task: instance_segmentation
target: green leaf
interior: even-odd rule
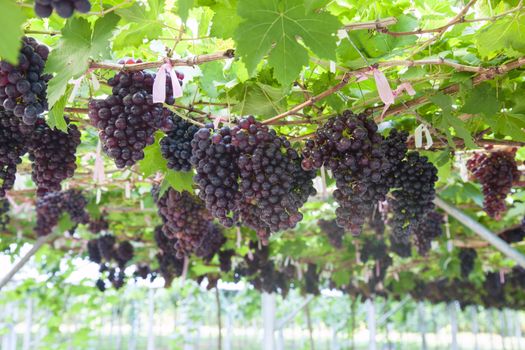
[[[450,130],[451,126],[455,130],[458,136],[464,140],[466,146],[470,148],[475,148],[477,147],[473,140],[470,132],[466,128],[464,123],[458,118],[452,115],[453,110],[452,105],[453,100],[450,96],[439,93],[433,96],[429,97],[430,100],[442,109],[441,115],[435,116],[432,124],[444,132],[451,147],[455,147]]]
[[[291,0],[284,2],[277,0],[240,0],[238,6],[238,14],[243,20],[235,32],[234,37],[237,43],[237,51],[247,66],[248,71],[253,74],[259,62],[268,54],[268,64],[273,67],[276,79],[284,85],[288,85],[296,79],[304,65],[308,64],[308,52],[297,38],[301,38],[305,45],[321,58],[335,60],[336,40],[335,34],[341,25],[338,19],[330,14],[324,12],[316,13],[306,13],[303,0]]]
[[[0,57],[12,63],[16,63],[18,59],[19,50],[21,46],[21,39],[23,35],[22,26],[25,20],[25,17],[20,7],[12,0],[0,0],[0,22],[3,28],[0,32]]]
[[[168,170],[165,176],[164,180],[168,182],[170,186],[174,188],[175,190],[180,191],[187,190],[185,191],[193,192],[193,175],[194,175],[192,171],[184,172],[177,172],[172,170]]]
[[[162,137],[164,136],[162,132],[157,132],[155,136],[155,142],[151,145],[147,146],[144,150],[144,159],[138,162],[139,166],[141,172],[144,177],[148,177],[158,172],[166,172],[168,168],[167,167],[167,161],[163,158],[159,142]]]
[[[525,142],[525,114],[515,114],[506,112],[508,113],[501,113],[493,115],[489,115],[485,116],[483,120],[489,125],[494,133],[499,134],[505,136],[510,136],[513,140],[518,141]]]
[[[93,32],[91,29],[90,23],[84,18],[75,17],[67,21],[62,31],[62,36],[56,48],[50,54],[44,70],[48,73],[56,73],[49,83],[47,91],[49,108],[52,108],[55,104],[64,94],[69,81],[73,78],[77,78],[86,72],[89,67],[89,58],[95,58],[104,57],[109,55],[109,40],[118,21],[119,17],[111,13],[95,21]]]
[[[496,95],[496,90],[488,84],[481,84],[470,91],[466,98],[465,103],[462,109],[463,113],[473,114],[477,114],[481,113],[488,116],[496,114],[500,109],[500,104],[498,99]]]
[[[55,104],[50,110],[46,121],[50,128],[55,128],[64,132],[67,132],[67,124],[64,117],[64,111],[67,101],[72,90],[72,86],[68,86],[64,94]]]
[[[164,4],[164,0],[148,0],[149,10],[139,2],[134,2],[131,7],[116,10],[116,12],[121,18],[129,24],[118,34],[113,42],[113,49],[120,50],[130,47],[138,47],[143,44],[144,39],[152,40],[161,36],[163,27],[162,23],[159,19],[162,14]]]
[[[249,81],[245,83],[236,85],[233,89],[229,91],[229,95],[238,102],[234,107],[232,111],[240,115],[251,115],[249,114],[271,117],[284,111],[285,103],[286,91],[275,87],[257,82]]]
[[[179,0],[177,1],[178,5],[178,14],[180,18],[181,18],[183,22],[186,22],[189,15],[189,11],[195,4],[194,5],[195,0]]]
[[[241,18],[237,14],[235,4],[231,5],[228,2],[224,3],[218,3],[211,7],[215,13],[213,17],[213,22],[210,35],[224,39],[230,39],[234,34],[235,30],[239,25]]]
[[[323,7],[329,3],[331,1],[329,0],[304,0],[306,13]]]
[[[525,15],[522,14],[518,16],[510,16],[492,23],[480,30],[476,38],[476,45],[481,56],[490,57],[490,58],[496,55],[497,53],[502,52],[509,56],[517,56],[521,53],[525,53]]]

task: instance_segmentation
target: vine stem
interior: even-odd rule
[[[486,68],[477,66],[469,66],[456,63],[448,60],[440,59],[412,60],[395,60],[376,63],[380,67],[406,66],[425,65],[433,64],[436,65],[447,65],[452,67],[457,70],[478,73],[480,74],[473,79],[473,84],[476,85],[484,81],[492,79],[496,76],[525,65],[525,56],[500,66]],[[276,116],[268,119],[262,123],[270,125],[307,107],[329,96],[345,87],[350,82],[352,78],[369,72],[370,67],[363,67],[353,71],[345,72],[340,82],[336,85],[307,100],[291,109]],[[419,97],[396,107],[390,109],[386,112],[385,117],[399,113],[417,105],[425,104],[429,101],[427,97]],[[451,94],[459,91],[460,85],[455,84],[440,90],[446,94]],[[384,106],[378,106],[373,108],[379,110]]]
[[[209,62],[221,60],[230,59],[235,56],[235,50],[231,49],[210,54],[206,54],[189,57],[178,59],[170,59],[171,65],[174,66],[194,66]],[[163,65],[165,63],[162,59],[161,61],[132,64],[126,64],[104,63],[92,61],[90,63],[90,69],[104,69],[113,70],[138,71],[146,69],[157,68]]]

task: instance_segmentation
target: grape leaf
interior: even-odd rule
[[[66,90],[64,94],[55,104],[50,110],[47,117],[47,123],[50,128],[55,128],[64,132],[67,132],[67,124],[64,118],[64,110],[66,106],[67,101],[72,90],[72,86],[70,84]]]
[[[521,114],[505,113],[498,114],[494,114],[485,116],[484,120],[491,128],[493,132],[506,136],[510,136],[513,140],[518,141],[525,142],[525,115]]]
[[[0,24],[1,22],[3,27],[0,33],[0,57],[10,62],[15,63],[18,59],[19,50],[21,46],[21,39],[23,35],[22,25],[24,24],[25,17],[20,8],[16,3],[11,0],[0,0]]]
[[[492,115],[496,113],[500,110],[500,104],[498,99],[496,95],[496,90],[488,84],[482,84],[469,91],[462,109],[463,113],[473,114],[477,114]]]
[[[452,97],[440,93],[433,96],[429,97],[430,100],[442,109],[442,114],[434,117],[433,121],[433,125],[443,131],[447,137],[449,144],[453,147],[455,147],[450,130],[451,126],[456,132],[458,136],[464,140],[466,146],[470,148],[476,148],[476,145],[473,140],[470,132],[466,128],[464,123],[458,118],[452,115]]]
[[[211,7],[215,13],[215,14],[212,20],[213,22],[210,35],[224,39],[228,39],[232,37],[241,20],[236,11],[236,4],[232,1],[233,4],[231,6],[227,0],[225,3],[218,3]]]
[[[94,31],[92,31],[90,23],[84,18],[75,17],[67,21],[62,31],[62,36],[56,48],[50,54],[45,69],[46,73],[56,73],[48,85],[47,91],[49,108],[52,108],[59,99],[64,95],[69,80],[73,78],[77,78],[86,72],[89,67],[89,59],[108,56],[109,46],[108,41],[112,34],[112,32],[120,18],[115,13],[110,13],[96,21],[94,25]]]
[[[149,10],[148,10],[139,2],[134,2],[131,7],[116,10],[116,12],[124,20],[129,23],[126,28],[119,33],[113,42],[113,48],[116,50],[120,50],[130,46],[135,47],[139,47],[145,38],[150,40],[158,38],[162,33],[163,25],[159,18],[163,12],[164,4],[164,0],[148,0]]]
[[[194,5],[195,0],[179,0],[177,1],[178,5],[178,14],[184,23],[185,22],[187,21],[189,15],[189,11],[195,4]]]
[[[306,13],[323,7],[327,5],[330,1],[331,0],[304,0]]]
[[[237,43],[237,52],[246,64],[249,72],[253,74],[259,62],[268,54],[268,64],[273,67],[276,79],[284,85],[289,85],[299,74],[303,66],[308,63],[308,52],[297,38],[301,38],[305,45],[315,54],[322,58],[335,60],[336,40],[335,34],[341,25],[338,19],[330,14],[323,12],[318,13],[306,12],[303,0],[291,0],[284,2],[277,0],[240,0],[238,6],[238,14],[243,20],[235,32],[234,37]]]
[[[139,166],[141,172],[144,177],[148,177],[158,172],[167,172],[167,162],[162,155],[160,145],[159,143],[161,138],[164,136],[160,131],[155,134],[155,142],[144,149],[144,159],[138,162]]]
[[[236,85],[229,93],[230,97],[238,102],[232,109],[232,111],[241,115],[247,115],[251,114],[270,117],[280,113],[285,110],[285,104],[286,91],[275,87],[257,82],[249,81],[245,83]]]
[[[509,56],[517,56],[521,53],[525,53],[525,15],[522,14],[518,16],[513,16],[491,23],[478,32],[476,39],[476,44],[480,55],[491,58],[500,52],[504,52]]]
[[[171,187],[178,191],[182,191],[184,190],[188,191],[192,193],[193,191],[193,175],[194,175],[193,171],[184,172],[180,171],[178,172],[172,170],[168,170],[165,176],[165,179]]]

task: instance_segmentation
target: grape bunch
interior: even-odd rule
[[[391,175],[390,179],[393,187],[392,195],[388,201],[393,214],[390,223],[392,228],[391,247],[406,256],[409,255],[410,236],[415,227],[425,218],[426,214],[434,208],[433,200],[435,196],[435,192],[434,185],[437,180],[437,170],[433,164],[425,157],[416,152],[409,152],[404,160],[391,170]]]
[[[167,167],[176,171],[190,171],[192,166],[190,160],[192,153],[192,147],[191,142],[193,139],[195,134],[200,128],[176,115],[172,115],[172,122],[173,126],[166,136],[161,139],[160,143],[162,156],[168,161]]]
[[[107,213],[103,212],[99,218],[90,220],[88,228],[91,233],[96,234],[101,233],[99,232],[107,231],[109,228],[109,223],[107,219]]]
[[[363,244],[360,250],[360,260],[365,263],[370,259],[377,261],[383,260],[388,254],[387,249],[386,243],[381,239],[376,238],[378,237],[372,236],[364,236]]]
[[[319,284],[319,274],[317,270],[317,265],[310,263],[308,264],[307,265],[307,269],[305,273],[304,274],[304,279],[305,283],[304,287],[307,294],[320,295]]]
[[[45,62],[48,59],[49,49],[44,45],[39,44],[35,39],[25,36],[22,40],[22,47],[18,59],[18,65],[14,66],[6,61],[0,61],[0,104],[6,111],[11,111],[27,125],[33,125],[41,114],[48,109],[46,93],[48,82],[52,76],[43,73]]]
[[[177,238],[169,238],[164,234],[162,226],[157,226],[154,232],[155,240],[159,250],[158,254],[156,255],[159,265],[159,269],[160,273],[166,281],[166,285],[170,285],[173,279],[182,275],[184,264],[184,259],[177,257],[177,251],[174,249],[177,242]]]
[[[488,153],[475,153],[467,162],[467,167],[475,179],[481,183],[483,189],[484,199],[484,209],[490,217],[499,220],[501,216],[506,210],[505,200],[511,189],[514,182],[519,180],[520,175],[515,158],[516,148],[511,151],[499,151]]]
[[[202,236],[195,251],[195,255],[202,258],[207,262],[210,262],[226,241],[223,231],[220,227],[214,224],[211,224],[209,229],[202,234]]]
[[[45,236],[49,234],[58,223],[60,218],[64,213],[68,213],[72,221],[78,224],[87,224],[89,221],[89,216],[85,209],[87,201],[80,190],[72,189],[61,192],[49,192],[42,196],[37,198],[36,205],[36,212],[37,218],[35,230],[38,236]]]
[[[338,226],[335,220],[327,220],[321,219],[318,221],[318,225],[322,231],[327,237],[331,245],[337,249],[341,249],[343,245],[344,229]]]
[[[27,144],[26,146],[27,135],[31,133],[33,128],[24,124],[22,121],[11,112],[7,111],[0,107],[0,198],[5,197],[6,191],[12,189],[14,185],[16,177],[17,165],[21,163],[22,157],[27,151]]]
[[[303,169],[308,170],[324,166],[333,172],[337,188],[334,192],[334,197],[339,206],[336,210],[337,221],[338,225],[355,235],[360,233],[367,217],[371,216],[374,207],[379,201],[383,201],[389,189],[384,177],[390,167],[389,161],[385,154],[382,137],[374,121],[365,114],[355,115],[350,111],[346,111],[339,115],[331,118],[316,131],[314,139],[308,140],[303,153],[305,158],[302,162]]]
[[[460,249],[458,256],[459,256],[460,262],[461,276],[465,279],[467,279],[470,274],[473,270],[475,265],[475,261],[477,257],[477,253],[475,249],[469,248],[462,248],[464,249]]]
[[[73,176],[76,169],[76,149],[81,142],[80,138],[81,134],[76,125],[69,124],[67,133],[61,131],[56,129],[51,129],[42,118],[35,124],[35,128],[28,141],[29,158],[32,162],[32,178],[37,186],[37,195],[41,196],[49,192],[61,191],[61,181]]]
[[[10,205],[8,200],[6,199],[0,199],[0,231],[5,231],[10,221],[10,218],[8,214],[10,209]]]
[[[92,124],[99,129],[99,134],[104,152],[115,161],[116,167],[121,168],[132,165],[144,158],[144,148],[154,143],[154,133],[161,128],[168,130],[172,127],[170,115],[173,113],[159,103],[153,103],[152,88],[156,75],[142,71],[121,71],[107,81],[112,88],[112,94],[103,100],[91,100],[88,105],[89,109],[88,113]],[[170,77],[167,81],[168,89],[168,103],[173,105],[174,101],[172,95]]]
[[[232,259],[234,255],[235,257],[235,251],[231,249],[227,249],[229,250],[223,250],[219,251],[218,256],[219,256],[220,270],[225,273],[231,271],[232,267]]]
[[[224,127],[211,133],[209,128],[199,129],[192,142],[193,152],[191,161],[198,171],[195,180],[201,190],[199,194],[214,217],[218,218],[225,226],[230,227],[239,220],[256,231],[262,242],[266,244],[270,234],[280,230],[292,228],[303,218],[299,210],[310,195],[315,193],[312,181],[316,172],[303,170],[300,165],[301,159],[289,142],[251,116],[241,120],[234,128]]]
[[[499,237],[508,243],[515,243],[520,242],[524,239],[525,235],[525,217],[524,217],[519,225],[516,226],[505,230],[499,234]]]
[[[413,241],[416,247],[418,252],[421,256],[425,256],[431,248],[431,241],[442,235],[443,231],[442,226],[444,222],[443,215],[435,211],[431,211],[426,214],[426,217],[419,222],[412,230],[413,235]]]
[[[179,192],[170,187],[162,196],[159,196],[159,188],[153,188],[153,194],[157,204],[159,214],[163,222],[162,230],[166,236],[170,239],[176,238],[175,248],[178,258],[182,258],[196,251],[202,245],[204,236],[210,236],[210,231],[218,229],[212,225],[212,217],[200,199],[186,191]],[[212,235],[222,235],[222,232],[217,232]],[[205,247],[202,252],[210,253]]]
[[[88,13],[91,9],[91,5],[89,0],[35,0],[34,9],[37,16],[44,18],[50,17],[54,9],[60,17],[65,18],[70,18],[75,10],[80,13]]]

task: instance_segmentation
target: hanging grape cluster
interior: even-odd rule
[[[334,192],[334,197],[339,206],[336,211],[338,225],[356,235],[360,233],[366,218],[371,216],[374,207],[379,201],[383,201],[388,191],[388,186],[385,180],[385,175],[390,168],[390,164],[386,156],[383,144],[383,137],[377,131],[377,124],[365,114],[356,115],[349,111],[345,111],[342,115],[331,118],[316,131],[314,139],[307,141],[303,154],[305,158],[302,163],[304,169],[308,170],[324,166],[332,172],[335,179],[337,188]]]
[[[287,294],[290,287],[290,282],[294,276],[295,269],[292,265],[278,266],[270,259],[268,246],[261,245],[256,241],[251,241],[249,247],[253,252],[251,255],[247,254],[244,258],[243,262],[237,266],[234,272],[234,280],[239,281],[243,276],[253,285],[255,289],[269,293],[280,293],[284,298]]]
[[[45,236],[49,234],[58,223],[60,218],[64,213],[68,213],[73,222],[79,224],[87,224],[89,221],[89,216],[85,209],[87,201],[80,190],[72,189],[61,192],[49,192],[42,196],[37,198],[36,207],[36,212],[37,218],[35,230],[38,236]]]
[[[304,288],[306,293],[309,294],[316,295],[320,295],[319,282],[319,275],[318,268],[316,264],[309,263],[308,265],[307,263],[307,269],[304,274]]]
[[[53,11],[54,10],[60,17],[65,18],[70,18],[73,14],[74,10],[80,13],[88,13],[91,9],[91,5],[89,0],[35,0],[34,9],[37,16],[44,18],[50,17]]]
[[[162,138],[160,142],[162,156],[166,159],[168,168],[178,171],[190,171],[192,166],[190,160],[192,153],[191,141],[193,140],[195,134],[200,128],[176,115],[171,116],[173,125],[165,137]]]
[[[218,252],[220,266],[220,270],[225,273],[231,271],[232,267],[232,259],[234,255],[235,257],[235,251],[232,249],[228,249],[226,250],[222,250]]]
[[[393,190],[389,199],[389,206],[393,214],[389,222],[392,228],[391,237],[391,246],[392,250],[401,256],[406,257],[410,255],[410,236],[415,228],[426,216],[434,207],[433,200],[435,196],[435,191],[434,186],[437,179],[437,168],[425,157],[416,152],[409,152],[404,160],[399,163],[391,171],[391,178]]]
[[[174,249],[177,242],[177,238],[169,238],[164,234],[162,226],[157,226],[154,232],[155,240],[160,252],[156,256],[159,266],[159,271],[166,282],[166,285],[170,285],[173,279],[182,275],[184,264],[184,259],[177,256],[178,252]]]
[[[412,230],[413,236],[413,241],[416,247],[418,252],[421,256],[425,256],[431,248],[431,241],[442,235],[443,231],[442,224],[443,226],[444,220],[443,215],[436,211],[429,211],[426,215]]]
[[[27,125],[33,125],[41,114],[48,109],[47,99],[46,94],[47,84],[51,76],[43,73],[44,67],[50,50],[44,45],[39,44],[35,39],[25,36],[22,40],[22,47],[18,59],[18,64],[15,66],[5,61],[0,61],[0,104],[6,111],[11,111]]]
[[[195,255],[202,258],[207,262],[210,262],[227,240],[224,235],[223,230],[217,225],[211,224],[210,228],[206,231],[204,233],[201,238],[195,251]]]
[[[51,129],[41,118],[37,123],[33,132],[28,140],[29,158],[32,162],[32,178],[37,186],[37,194],[40,196],[50,192],[60,191],[62,181],[73,176],[76,168],[76,149],[81,142],[80,137],[80,132],[76,125],[69,124],[66,133],[56,129]]]
[[[502,213],[506,212],[506,207],[505,200],[511,189],[514,182],[519,180],[520,175],[515,158],[516,149],[510,151],[499,151],[487,153],[475,153],[467,162],[467,167],[475,179],[480,182],[483,188],[484,200],[484,208],[488,215],[497,220],[501,218]]]
[[[342,248],[343,245],[344,229],[338,226],[335,220],[327,220],[321,219],[318,221],[318,225],[322,231],[328,238],[330,244],[334,247],[338,249]]]
[[[499,237],[508,243],[514,243],[521,242],[525,237],[525,215],[524,217],[521,221],[521,223],[514,227],[505,230],[499,234]]]
[[[105,153],[114,160],[117,167],[122,168],[132,165],[144,158],[144,148],[154,143],[154,132],[162,128],[168,130],[172,127],[170,117],[172,113],[160,103],[153,103],[152,91],[155,75],[142,71],[121,71],[107,82],[112,88],[112,94],[103,100],[91,100],[88,106],[91,123],[99,129],[99,134]],[[174,104],[173,94],[171,86],[171,78],[167,77],[167,104]],[[131,61],[125,63],[136,63],[132,59]]]
[[[223,234],[211,223],[212,217],[200,199],[186,191],[179,192],[170,187],[162,196],[159,196],[159,188],[154,188],[153,193],[157,203],[158,211],[164,223],[162,229],[165,235],[170,239],[176,238],[175,248],[178,258],[182,258],[195,252],[202,244],[214,246],[211,242],[203,242],[204,237],[209,237],[213,236],[213,240],[217,239],[216,237]],[[207,246],[203,248],[202,253],[211,254]]]
[[[302,170],[300,165],[301,159],[287,140],[276,135],[275,131],[256,121],[253,116],[241,120],[232,128],[226,127],[210,132],[209,128],[200,129],[196,134],[192,143],[193,148],[191,162],[196,167],[197,173],[195,180],[200,189],[199,195],[203,200],[213,216],[219,219],[225,226],[230,227],[236,222],[240,221],[257,232],[259,238],[265,243],[272,232],[292,228],[303,218],[299,210],[310,195],[315,193],[312,180],[315,176],[315,172]]]
[[[6,191],[12,189],[14,185],[16,176],[17,165],[21,163],[22,157],[27,151],[27,147],[26,142],[28,134],[32,132],[32,127],[26,125],[17,117],[11,112],[5,110],[4,108],[0,107],[0,198],[5,197]]]
[[[458,256],[459,256],[460,262],[461,275],[464,279],[468,278],[468,277],[473,270],[475,265],[475,261],[477,257],[477,253],[475,249],[469,248],[462,248],[464,249],[460,249]]]
[[[5,231],[10,221],[9,213],[10,207],[9,201],[6,199],[0,199],[0,231]]]
[[[109,228],[109,223],[107,219],[107,213],[103,212],[98,218],[90,220],[88,227],[89,231],[94,234],[97,234],[108,230]]]

